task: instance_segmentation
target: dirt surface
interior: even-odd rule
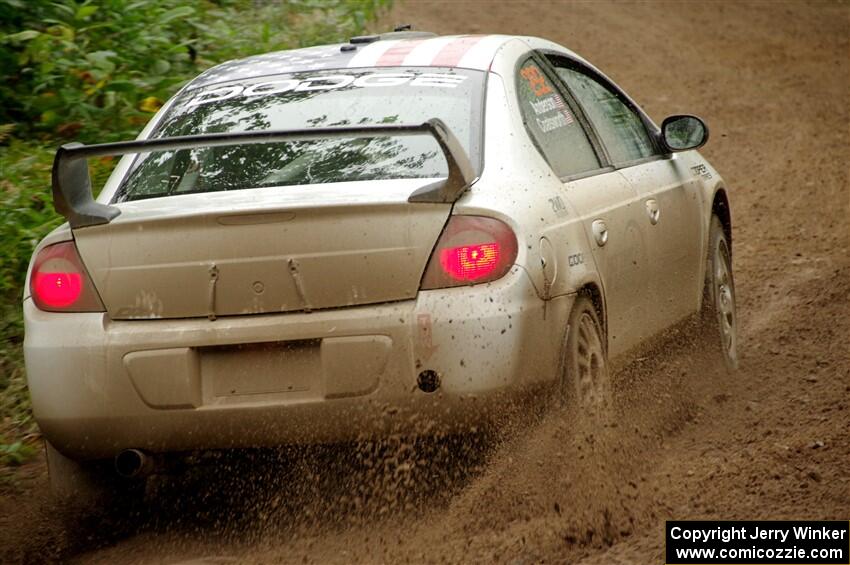
[[[413,447],[400,441],[356,448],[297,450],[256,460],[253,473],[223,471],[162,486],[156,503],[123,522],[57,508],[47,496],[43,461],[28,465],[14,487],[0,486],[0,561],[73,560],[80,563],[386,563],[413,562],[639,564],[662,563],[664,519],[850,519],[850,218],[850,142],[850,3],[624,2],[497,3],[407,1],[397,5],[386,24],[406,22],[441,33],[494,32],[539,35],[567,45],[606,71],[659,121],[668,114],[688,112],[706,118],[712,138],[703,151],[733,191],[734,261],[739,305],[741,368],[731,376],[701,339],[684,337],[642,357],[616,374],[617,420],[609,426],[593,429],[557,410],[519,420],[479,447],[428,442]]]

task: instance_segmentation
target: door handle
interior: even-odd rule
[[[658,223],[660,216],[660,207],[655,199],[650,199],[645,202],[647,214],[652,225],[656,225]]]
[[[608,230],[607,225],[605,221],[600,219],[592,221],[592,230],[594,238],[598,246],[602,247],[607,243],[608,239]]]

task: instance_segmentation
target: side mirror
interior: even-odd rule
[[[675,115],[666,118],[662,123],[661,132],[663,143],[670,152],[682,151],[696,149],[704,145],[709,140],[709,132],[707,126],[700,118],[690,115]]]

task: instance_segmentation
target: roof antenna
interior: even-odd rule
[[[414,27],[410,24],[402,24],[397,26],[396,26],[393,31],[398,32],[411,31]]]

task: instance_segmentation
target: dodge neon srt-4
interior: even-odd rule
[[[487,423],[512,399],[558,389],[572,410],[583,411],[608,400],[608,362],[701,311],[717,331],[726,364],[736,366],[736,314],[731,262],[730,210],[724,180],[696,150],[708,140],[708,129],[698,117],[670,116],[659,127],[601,71],[562,46],[539,38],[495,35],[444,36],[406,31],[352,39],[350,43],[271,53],[221,64],[199,75],[162,107],[135,141],[97,145],[67,144],[56,153],[52,182],[55,207],[68,220],[39,243],[31,263],[24,300],[26,365],[35,416],[46,440],[50,475],[55,491],[68,494],[116,483],[137,484],[162,459],[199,451],[378,438],[387,434],[459,433]],[[124,155],[95,199],[89,178],[87,158]]]

